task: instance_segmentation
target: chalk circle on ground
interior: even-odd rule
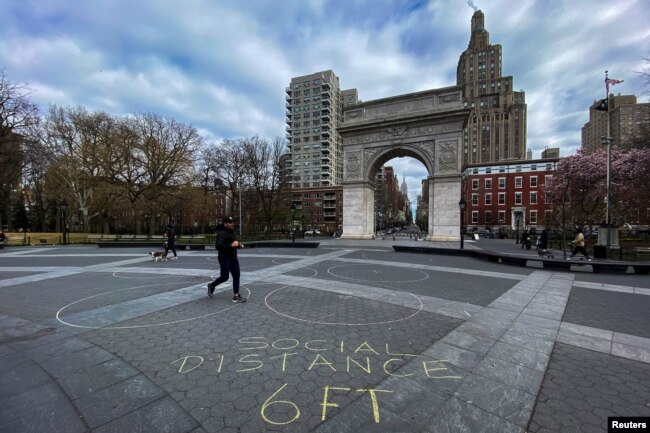
[[[111,291],[98,294],[77,300],[59,309],[56,314],[56,319],[61,323],[70,327],[88,329],[110,329],[114,330],[125,329],[134,329],[141,328],[156,327],[181,323],[204,318],[224,312],[241,304],[230,304],[225,308],[205,314],[188,318],[178,320],[142,325],[120,326],[93,326],[76,324],[65,321],[61,316],[64,310],[74,305],[88,300],[122,291],[139,289],[147,287],[158,286],[168,284],[178,284],[178,282],[170,282],[139,286]],[[251,291],[244,285],[239,286],[248,292],[247,299],[251,297]],[[198,288],[204,294],[205,285],[201,284]],[[133,320],[134,318],[126,320]]]
[[[385,265],[380,267],[376,265],[368,264],[341,264],[327,269],[328,273],[336,277],[354,281],[382,283],[410,283],[422,281],[429,278],[429,274],[423,271],[415,269],[409,269],[396,266]],[[355,274],[355,277],[347,276],[345,272]],[[408,279],[401,276],[407,276],[412,278]],[[365,278],[358,278],[361,274]],[[369,266],[372,269],[368,270]]]
[[[180,279],[189,277],[186,275],[164,274],[158,273],[138,272],[132,271],[116,271],[112,273],[113,277],[117,278],[132,279],[140,279],[144,278],[151,279],[163,279],[168,280],[173,278]]]
[[[412,318],[421,312],[423,308],[423,304],[420,298],[414,294],[406,292],[402,294],[410,296],[415,299],[416,307],[405,307],[408,308],[415,308],[415,311],[403,317],[390,320],[359,322],[348,322],[322,321],[314,320],[293,316],[279,311],[270,305],[270,298],[278,292],[289,287],[285,285],[278,288],[265,295],[264,302],[267,308],[279,315],[286,318],[310,324],[348,326],[356,326],[379,325],[401,322]],[[332,292],[333,295],[341,295],[340,293]]]

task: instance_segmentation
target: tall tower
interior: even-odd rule
[[[457,69],[457,84],[463,87],[464,106],[472,109],[464,135],[464,163],[466,164],[525,159],[526,153],[526,125],[527,121],[525,97],[525,92],[514,92],[513,87],[513,76],[502,76],[502,45],[490,45],[489,35],[484,25],[484,13],[478,9],[472,16],[471,25],[471,35],[468,47],[460,56]]]
[[[290,85],[286,89],[286,107],[287,137],[289,152],[286,169],[290,184],[292,188],[314,187],[340,185],[343,177],[343,164],[342,141],[337,130],[342,121],[342,106],[358,102],[356,89],[340,91],[339,78],[333,71],[329,70],[292,78]]]

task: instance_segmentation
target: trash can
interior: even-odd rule
[[[607,247],[604,245],[595,245],[594,248],[594,258],[599,259],[606,259],[607,257]]]

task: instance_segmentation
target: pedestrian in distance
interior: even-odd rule
[[[524,230],[522,233],[520,241],[521,241],[521,249],[524,249],[526,246],[529,240],[529,234],[527,230]]]
[[[572,242],[573,246],[572,255],[571,253],[570,258],[574,258],[577,253],[581,253],[586,260],[591,260],[585,249],[585,244],[583,232],[582,228],[577,228],[575,238]]]
[[[237,255],[237,249],[244,248],[244,244],[238,241],[234,229],[235,222],[232,217],[225,217],[222,224],[217,226],[217,231],[216,248],[218,252],[218,260],[220,268],[220,276],[215,280],[207,285],[208,295],[212,299],[215,287],[228,280],[230,275],[232,275],[233,281],[233,295],[232,302],[237,303],[242,303],[247,300],[240,295],[240,267]]]
[[[543,250],[547,250],[548,246],[548,235],[547,230],[543,230],[538,240],[538,245],[539,249]]]
[[[175,241],[176,235],[174,227],[171,223],[167,225],[167,229],[163,236],[164,236],[165,257],[167,257],[169,251],[171,250],[174,256],[171,258],[175,261],[178,257],[175,247]]]

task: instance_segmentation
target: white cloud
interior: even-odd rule
[[[155,1],[98,0],[78,3],[25,0],[5,4],[3,24],[0,28],[0,65],[10,80],[29,83],[38,104],[81,105],[118,114],[149,110],[192,124],[211,137],[252,135],[283,136],[285,128],[285,88],[292,77],[331,68],[340,78],[343,89],[356,87],[363,101],[455,84],[458,58],[469,42],[472,8],[463,0],[431,0],[425,3],[358,0],[287,1],[283,2],[219,0]],[[650,56],[649,3],[641,0],[622,0],[611,4],[587,0],[506,0],[496,1],[477,0],[473,3],[484,12],[491,43],[503,45],[503,74],[514,76],[515,88],[525,90],[528,106],[528,145],[537,156],[544,147],[561,146],[563,156],[574,152],[580,144],[580,129],[588,119],[588,106],[595,100],[603,97],[604,70],[625,83],[613,89],[624,94],[639,93],[643,90],[635,72],[648,66],[639,59]],[[419,180],[409,180],[409,190],[419,189]],[[417,174],[419,169],[406,163],[405,168]]]

